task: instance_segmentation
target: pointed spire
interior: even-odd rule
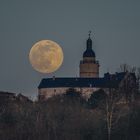
[[[89,35],[88,33],[89,37],[87,41],[87,49],[91,49],[92,47],[92,41],[90,37],[91,35],[91,31],[89,31]]]
[[[92,49],[92,41],[90,37],[91,36],[91,32],[90,30],[88,36],[89,34],[89,38],[87,39],[86,46],[87,44],[85,52],[83,53],[83,57],[95,57],[95,53]]]
[[[89,39],[91,35],[91,32],[90,30],[88,36],[89,34]]]

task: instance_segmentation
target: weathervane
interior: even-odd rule
[[[89,39],[91,35],[91,31],[89,31]]]

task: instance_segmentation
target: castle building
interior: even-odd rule
[[[89,98],[92,93],[100,89],[113,88],[117,88],[121,82],[125,78],[126,74],[125,72],[117,73],[113,74],[109,74],[109,73],[104,74],[104,77],[99,77],[99,63],[100,62],[96,61],[96,57],[95,53],[92,48],[92,41],[89,33],[89,37],[87,40],[86,45],[86,49],[84,53],[83,54],[83,60],[80,61],[79,70],[79,77],[70,77],[72,78],[62,77],[58,78],[56,77],[50,78],[46,78],[42,79],[38,87],[38,99],[42,101],[43,100],[45,100],[55,95],[65,94],[70,88],[72,88],[76,91],[81,93],[83,97],[88,98]]]

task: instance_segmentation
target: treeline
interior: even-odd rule
[[[84,100],[80,93],[78,93],[72,89],[69,89],[66,94],[55,96],[49,99],[45,102],[33,102],[35,103],[27,102],[15,101],[5,100],[0,102],[0,140],[109,140],[107,139],[116,140],[140,140],[140,96],[138,92],[135,95],[133,101],[130,102],[125,96],[113,96],[119,91],[115,89],[109,89],[107,94],[104,90],[100,90],[90,96],[89,100]]]
[[[128,73],[124,80],[120,83],[118,88],[107,88],[103,90],[99,90],[93,93],[88,100],[84,99],[81,93],[77,92],[73,89],[69,89],[66,93],[61,95],[55,96],[44,101],[31,102],[22,96],[19,96],[18,100],[16,99],[6,98],[3,100],[0,96],[0,140],[140,140],[140,76],[140,70],[139,68],[135,78],[135,76]],[[124,64],[121,68],[123,71],[127,72],[128,66]],[[135,68],[131,68],[131,72],[135,72]],[[112,82],[110,79],[110,85]]]

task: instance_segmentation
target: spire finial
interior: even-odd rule
[[[88,36],[89,34],[89,39],[91,35],[91,30],[90,29]]]
[[[89,38],[87,40],[87,47],[88,49],[92,48],[92,41],[90,37],[91,36],[91,32],[90,30],[88,36],[89,34]]]

